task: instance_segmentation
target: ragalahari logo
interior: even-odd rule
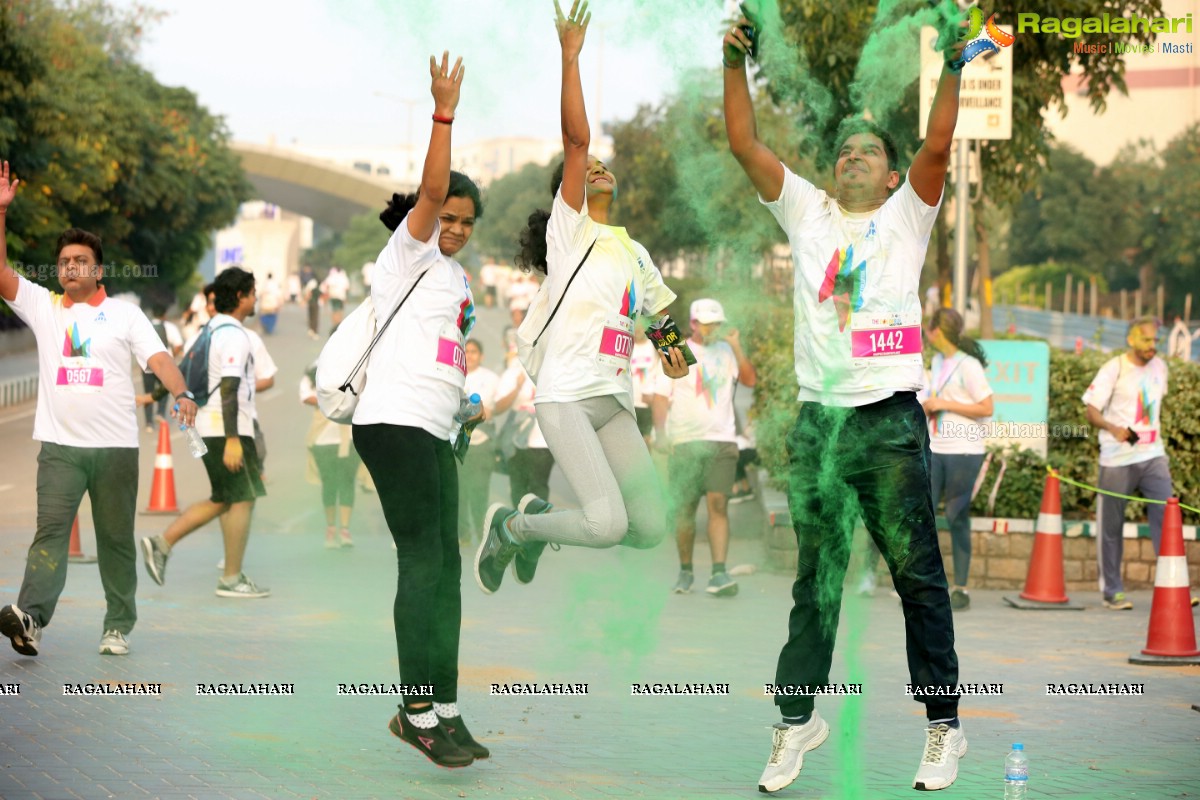
[[[1002,48],[1011,46],[1015,40],[1015,36],[1001,30],[996,23],[993,13],[984,25],[982,10],[977,7],[972,7],[969,12],[969,25],[964,37],[967,41],[960,56],[952,66],[956,69],[960,69],[975,58],[988,52],[998,52]]]

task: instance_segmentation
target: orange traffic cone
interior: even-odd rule
[[[1042,501],[1035,529],[1035,540],[1024,591],[1016,598],[1004,597],[1005,602],[1011,606],[1022,610],[1051,609],[1082,610],[1081,606],[1071,605],[1065,591],[1063,560],[1061,501],[1059,480],[1052,470],[1047,477]]]
[[[81,548],[80,527],[78,516],[76,516],[72,526],[69,544],[68,563],[94,563],[97,559],[84,553]]]
[[[143,514],[179,514],[175,493],[169,423],[165,420],[161,420],[150,501]]]
[[[1166,506],[1159,552],[1157,560],[1154,590],[1146,648],[1128,658],[1130,663],[1151,665],[1172,664],[1200,664],[1200,652],[1197,648],[1194,619],[1191,607],[1189,577],[1182,532],[1182,519],[1178,498],[1169,498]]]

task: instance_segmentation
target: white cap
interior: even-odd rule
[[[704,298],[694,301],[690,308],[690,319],[701,324],[707,324],[727,321],[722,306],[717,300]]]

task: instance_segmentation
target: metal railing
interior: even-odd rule
[[[38,373],[32,374],[0,381],[0,408],[21,404],[36,398],[38,385]]]

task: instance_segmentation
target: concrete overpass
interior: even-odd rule
[[[351,217],[366,211],[381,211],[394,192],[410,192],[416,185],[399,183],[387,176],[376,176],[281,148],[234,141],[230,147],[239,156],[248,179],[257,191],[258,198],[299,214],[310,217],[316,222],[337,230],[345,230]]]

